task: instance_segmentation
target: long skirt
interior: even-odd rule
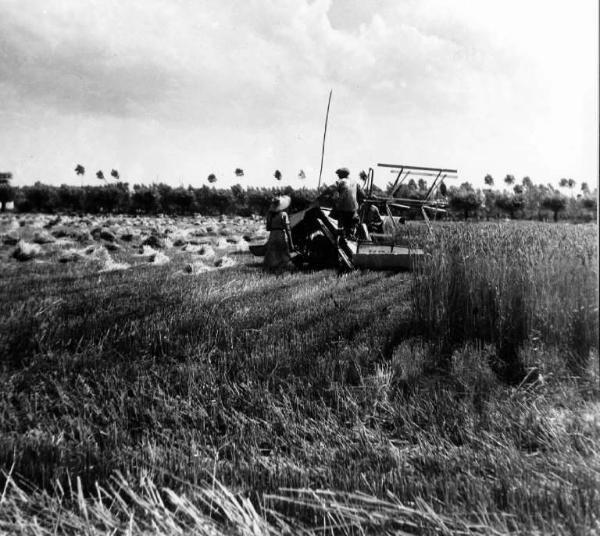
[[[282,230],[271,230],[266,246],[266,249],[264,259],[264,269],[271,271],[282,271],[291,267],[292,265],[286,233]]]

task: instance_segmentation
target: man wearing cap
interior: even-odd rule
[[[336,171],[338,178],[335,186],[335,190],[337,194],[334,204],[334,208],[331,214],[331,217],[338,220],[338,225],[342,228],[344,236],[348,237],[352,235],[359,220],[357,211],[360,203],[364,200],[364,195],[357,182],[349,176],[350,174],[348,168],[341,168]]]

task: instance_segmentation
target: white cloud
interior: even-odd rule
[[[457,0],[349,1],[250,0],[246,2],[135,0],[124,2],[5,0],[0,7],[0,99],[6,103],[0,114],[4,126],[0,139],[9,156],[2,165],[14,170],[18,181],[66,181],[74,162],[120,163],[124,177],[148,181],[157,179],[198,183],[214,170],[226,185],[235,181],[232,170],[239,165],[247,171],[245,180],[272,184],[272,170],[280,168],[286,177],[296,177],[299,168],[318,168],[324,115],[328,90],[334,88],[326,161],[328,173],[343,164],[357,170],[384,159],[459,167],[469,180],[480,180],[485,173],[526,175],[545,180],[564,176],[595,178],[597,114],[597,7],[593,2]]]

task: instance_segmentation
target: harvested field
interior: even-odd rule
[[[313,271],[268,276],[245,248],[267,236],[258,219],[29,216],[22,220],[5,216],[0,222],[1,301],[0,348],[0,460],[1,476],[0,532],[129,533],[266,534],[290,533],[489,534],[528,533],[585,534],[600,531],[600,404],[597,334],[598,319],[596,226],[527,224],[442,226],[427,243],[428,261],[415,273]],[[36,252],[28,261],[13,257],[20,240]],[[34,242],[42,231],[56,240]]]
[[[19,270],[29,271],[44,265],[51,271],[56,263],[66,264],[77,263],[75,271],[85,273],[127,269],[151,265],[158,266],[174,261],[177,267],[188,262],[197,263],[201,261],[211,268],[223,268],[233,266],[236,262],[229,257],[248,251],[248,243],[265,241],[266,235],[261,221],[255,218],[225,217],[190,217],[177,219],[166,217],[77,217],[41,215],[28,215],[19,219],[11,215],[0,216],[0,262],[5,263],[7,272]],[[11,259],[22,262],[35,261],[29,265],[12,263]]]

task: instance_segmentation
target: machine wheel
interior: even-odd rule
[[[333,267],[337,266],[337,252],[327,237],[321,231],[316,231],[309,236],[306,246],[307,254],[307,259],[310,265],[316,268]]]

